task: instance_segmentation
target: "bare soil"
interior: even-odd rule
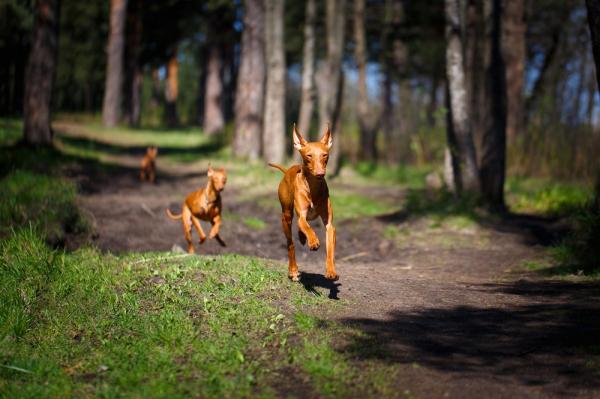
[[[351,326],[363,332],[360,336],[338,341],[339,349],[358,362],[367,359],[396,365],[399,369],[398,396],[410,395],[427,398],[509,398],[600,397],[600,288],[599,284],[550,280],[524,270],[523,261],[545,259],[547,245],[561,233],[560,224],[536,217],[510,216],[504,220],[459,228],[447,225],[433,226],[431,220],[401,213],[338,221],[337,269],[341,280],[332,283],[324,279],[325,248],[313,253],[296,241],[297,256],[305,289],[343,300],[338,314],[322,316]],[[181,224],[164,216],[166,206],[177,212],[184,195],[206,183],[203,171],[190,172],[184,168],[161,171],[156,184],[141,184],[137,177],[137,161],[133,160],[118,170],[109,172],[72,168],[67,172],[81,187],[80,205],[95,226],[95,246],[110,252],[170,250],[175,246],[186,248]],[[228,244],[224,249],[214,239],[195,247],[202,254],[236,253],[274,259],[287,269],[285,241],[281,229],[275,186],[265,199],[275,204],[269,209],[260,206],[256,198],[244,200],[240,188],[230,183],[223,194],[225,210],[221,235]],[[377,200],[383,196],[401,201],[405,192],[401,188],[380,187],[373,189],[358,186],[349,188]],[[246,217],[261,219],[266,223],[264,229],[251,228],[243,222]],[[402,233],[385,239],[391,226]],[[324,244],[323,228],[318,222],[316,228]]]

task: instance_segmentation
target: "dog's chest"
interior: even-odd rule
[[[313,220],[318,217],[318,213],[312,203],[307,212],[307,220]]]

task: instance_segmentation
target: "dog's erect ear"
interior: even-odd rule
[[[208,165],[208,169],[207,176],[213,176],[214,172],[214,171],[210,163]]]
[[[333,143],[332,138],[332,134],[331,132],[329,122],[327,125],[327,129],[324,134],[320,141],[322,144],[326,145],[328,149],[331,149]]]
[[[293,138],[294,148],[298,150],[299,150],[306,145],[306,141],[303,137],[301,133],[297,130],[296,125],[294,122],[293,129]]]

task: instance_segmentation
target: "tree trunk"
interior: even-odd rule
[[[103,125],[106,127],[113,127],[119,122],[121,115],[123,78],[123,58],[125,42],[125,24],[127,5],[127,0],[111,0],[110,15],[110,24],[109,37],[107,49],[108,61],[107,59],[106,79],[102,115]]]
[[[446,16],[446,37],[447,41],[446,56],[446,61],[449,101],[449,121],[447,129],[448,144],[452,159],[454,179],[453,185],[459,195],[463,192],[479,193],[479,184],[475,151],[469,118],[469,104],[463,57],[464,51],[462,39],[462,34],[461,12],[458,0],[446,0],[445,4]]]
[[[592,51],[594,59],[596,70],[596,81],[600,92],[600,78],[599,80],[600,72],[600,0],[586,0],[586,4],[588,20],[588,23],[591,35],[592,43]]]
[[[242,33],[239,70],[235,103],[235,129],[232,149],[235,156],[251,159],[258,159],[261,151],[261,136],[263,124],[264,96],[265,69],[264,34],[264,4],[262,0],[246,0],[243,21],[244,27]]]
[[[346,0],[326,0],[326,28],[327,56],[322,70],[321,81],[319,87],[319,98],[321,103],[319,107],[319,130],[324,129],[327,123],[331,123],[331,129],[333,133],[333,147],[330,154],[329,161],[330,169],[335,176],[339,171],[340,166],[341,136],[340,115],[342,98],[343,84],[343,74],[341,66],[344,48],[345,18],[346,4]]]
[[[130,4],[129,11],[127,18],[127,45],[126,49],[127,77],[127,86],[125,102],[126,104],[126,118],[130,126],[139,126],[141,113],[141,95],[143,76],[140,66],[140,62],[139,58],[141,50],[142,34],[142,0],[135,0]]]
[[[524,100],[523,96],[525,64],[526,60],[526,47],[525,43],[526,31],[525,12],[524,14],[525,0],[511,0],[504,3],[504,50],[506,65],[507,112],[506,132],[509,141],[513,140],[522,132],[524,120]]]
[[[599,92],[600,90],[600,0],[586,0],[588,23],[590,30],[592,42],[592,49],[596,73],[596,81]],[[595,195],[594,202],[596,209],[600,210],[600,161],[596,160]]]
[[[486,23],[486,39],[489,43],[489,52],[486,56],[484,66],[486,77],[486,93],[489,118],[482,142],[482,153],[480,171],[481,186],[484,200],[493,211],[505,211],[504,196],[505,164],[506,152],[506,77],[501,43],[502,35],[502,17],[501,0],[486,0],[484,4],[484,11]]]
[[[315,73],[315,29],[316,9],[315,0],[306,0],[305,16],[302,77],[300,106],[298,122],[299,131],[305,134],[309,133],[311,119],[313,114],[315,93],[314,81]],[[300,162],[300,156],[298,152],[294,150],[294,162]]]
[[[552,35],[550,47],[544,55],[544,57],[538,76],[533,85],[531,93],[527,98],[525,102],[525,112],[526,124],[529,118],[529,117],[544,89],[547,85],[548,72],[553,62],[561,41],[561,37],[564,27],[561,22],[556,28]],[[563,18],[563,23],[569,17],[567,16]]]
[[[267,69],[267,77],[265,99],[263,143],[263,157],[268,162],[280,163],[284,161],[286,148],[285,121],[285,93],[286,73],[284,43],[284,0],[266,0],[266,25],[265,34]]]
[[[152,83],[152,88],[151,103],[152,107],[157,108],[161,105],[162,99],[161,92],[161,88],[159,72],[159,67],[153,67],[151,71]]]
[[[222,70],[223,63],[222,56],[222,50],[220,44],[210,44],[208,52],[208,56],[206,76],[204,106],[203,129],[206,134],[212,135],[222,131],[224,127],[223,102],[223,93]]]
[[[483,71],[483,62],[484,55],[487,51],[487,43],[484,37],[485,27],[485,23],[483,15],[483,7],[480,0],[468,0],[466,5],[465,64],[465,74],[467,86],[469,109],[469,113],[472,135],[477,155],[481,155],[481,142],[485,130],[487,114],[486,114],[485,77]],[[476,157],[476,160],[479,164],[480,159]]]
[[[357,88],[358,92],[357,101],[357,118],[360,131],[360,155],[361,159],[372,162],[377,160],[376,135],[378,126],[369,107],[369,102],[366,78],[367,55],[365,25],[365,0],[354,0],[354,29],[355,49],[354,53],[358,71],[358,77]]]
[[[36,0],[35,19],[33,30],[32,45],[26,71],[24,109],[24,142],[33,145],[52,145],[52,130],[50,124],[50,112],[52,89],[56,65],[58,38],[58,0]]]
[[[389,68],[385,71],[382,83],[382,103],[381,124],[382,132],[385,142],[384,154],[385,162],[391,165],[397,160],[397,153],[393,144],[394,140],[394,135],[393,133],[395,129],[394,122],[394,113],[392,76]]]
[[[171,128],[177,127],[179,124],[177,109],[178,89],[178,69],[177,50],[176,48],[168,61],[167,66],[165,93],[165,113],[167,126]]]

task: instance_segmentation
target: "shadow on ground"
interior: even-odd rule
[[[96,151],[102,152],[113,155],[134,155],[142,157],[146,152],[147,146],[128,146],[109,143],[89,138],[83,138],[64,135],[59,134],[58,138],[65,144],[77,148],[81,150]],[[218,140],[212,140],[197,146],[189,147],[179,147],[159,146],[159,156],[172,156],[183,157],[196,160],[214,153],[223,148],[224,144]]]
[[[339,288],[341,284],[331,280],[326,279],[322,274],[311,273],[305,272],[301,272],[300,277],[300,282],[307,291],[315,295],[319,296],[320,294],[316,289],[317,287],[322,288],[329,290],[328,298],[338,300]]]
[[[549,217],[525,214],[520,214],[508,212],[502,215],[490,214],[480,209],[474,201],[467,200],[457,200],[452,194],[441,191],[433,191],[426,189],[412,189],[408,188],[406,196],[406,202],[402,209],[394,213],[377,216],[378,220],[387,223],[397,224],[406,222],[412,218],[419,217],[434,217],[442,220],[452,216],[462,216],[484,227],[503,233],[514,233],[520,235],[524,244],[533,245],[551,246],[557,244],[571,229],[562,216]]]
[[[375,359],[385,362],[423,365],[440,371],[473,376],[493,375],[511,378],[525,385],[542,385],[560,383],[568,393],[568,387],[597,388],[600,384],[600,284],[579,284],[564,282],[519,282],[507,284],[487,284],[468,287],[481,297],[481,302],[494,301],[490,296],[510,294],[515,303],[499,307],[497,302],[493,307],[479,306],[432,307],[390,312],[385,320],[364,318],[349,318],[342,321],[365,333],[354,337],[343,350],[360,359]]]

